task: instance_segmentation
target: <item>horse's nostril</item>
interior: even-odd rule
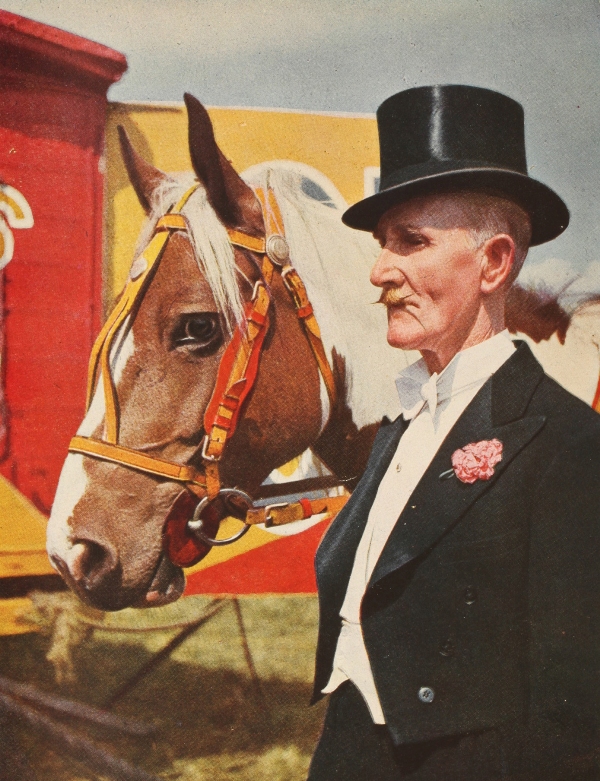
[[[67,563],[70,575],[76,583],[82,585],[87,589],[99,585],[115,568],[116,562],[111,550],[96,542],[88,540],[83,540],[74,544],[70,552]]]

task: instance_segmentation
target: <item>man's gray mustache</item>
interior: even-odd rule
[[[397,288],[384,288],[382,291],[377,303],[380,303],[388,307],[398,305],[411,296],[412,292],[405,292]]]

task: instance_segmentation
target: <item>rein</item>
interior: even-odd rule
[[[238,539],[253,525],[278,526],[326,512],[337,513],[347,500],[348,495],[254,507],[252,498],[238,489],[222,487],[219,466],[228,440],[234,433],[244,402],[256,381],[264,339],[269,327],[270,287],[274,274],[278,272],[291,297],[325,385],[333,409],[336,397],[335,379],[322,341],[319,327],[302,280],[291,263],[281,215],[273,190],[257,188],[255,192],[262,208],[265,226],[265,238],[259,238],[237,230],[227,229],[230,244],[262,256],[261,278],[256,282],[251,300],[246,303],[244,317],[237,327],[221,358],[212,395],[204,415],[204,437],[200,448],[203,470],[157,458],[119,444],[119,410],[116,386],[110,365],[110,356],[117,335],[128,318],[133,318],[148,288],[171,236],[178,231],[188,231],[188,224],[181,211],[198,187],[196,182],[181,198],[174,208],[158,220],[150,243],[133,264],[126,287],[95,341],[90,358],[87,391],[87,410],[91,404],[99,379],[103,384],[105,407],[105,438],[101,439],[76,435],[70,442],[69,451],[116,464],[166,480],[181,483],[200,500],[186,528],[207,546],[228,544]],[[238,516],[243,505],[243,529],[226,540],[215,540],[203,530],[202,513],[220,496],[226,506],[233,505]],[[189,566],[189,555],[179,556],[176,547],[167,551],[175,564]],[[301,481],[306,491],[313,486],[306,480]],[[319,487],[324,478],[316,478],[314,488]],[[285,484],[281,487],[289,494],[289,489]]]

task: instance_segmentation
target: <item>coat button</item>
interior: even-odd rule
[[[455,649],[454,645],[450,639],[447,639],[441,646],[439,651],[442,656],[446,657],[450,657],[454,655]]]
[[[477,599],[477,592],[473,586],[469,586],[465,589],[464,596],[464,600],[467,605],[473,605]]]
[[[431,703],[433,700],[435,695],[433,690],[428,687],[421,687],[418,692],[418,696],[421,702],[426,703]]]

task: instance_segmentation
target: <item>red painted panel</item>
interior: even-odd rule
[[[88,356],[102,317],[102,207],[103,179],[100,169],[104,132],[107,88],[127,67],[123,55],[68,33],[0,11],[0,80],[3,84],[0,105],[0,180],[18,189],[30,204],[35,222],[33,228],[14,232],[15,254],[4,273],[4,333],[3,380],[8,411],[8,450],[0,465],[0,471],[43,511],[49,511],[68,442],[83,417]]]
[[[239,555],[227,561],[205,569],[191,575],[187,580],[185,594],[263,594],[267,593],[280,594],[311,594],[317,592],[313,563],[316,550],[328,526],[329,521],[322,521],[306,531],[290,537],[281,537],[260,547]]]
[[[9,457],[0,469],[14,480],[19,488],[45,511],[49,509],[67,443],[82,417],[87,363],[94,332],[99,328],[101,312],[101,244],[97,238],[101,230],[102,212],[101,204],[102,180],[98,169],[99,155],[91,149],[38,137],[35,155],[31,148],[19,171],[17,186],[32,207],[35,223],[29,231],[15,232],[15,254],[5,273],[5,377],[6,399],[9,412]],[[4,149],[0,148],[0,171],[4,180],[13,185],[4,169],[2,151],[20,150],[23,133],[12,134],[4,128]]]

